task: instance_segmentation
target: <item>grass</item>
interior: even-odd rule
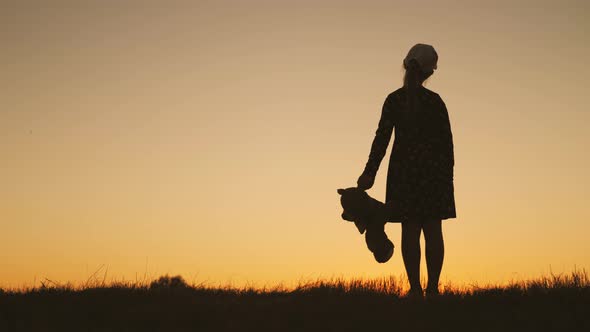
[[[303,283],[295,287],[254,288],[214,287],[201,284],[188,285],[180,276],[164,276],[150,282],[97,282],[76,286],[69,284],[61,285],[45,280],[40,287],[17,289],[0,289],[0,331],[365,331],[374,330],[433,331],[590,331],[590,280],[586,271],[577,271],[570,274],[554,275],[502,285],[493,285],[458,288],[446,284],[440,296],[423,300],[404,298],[406,286],[400,278],[360,279],[346,280],[337,278]]]

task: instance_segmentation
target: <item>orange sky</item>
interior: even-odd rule
[[[108,278],[134,280],[137,275],[183,274],[188,280],[225,284],[273,284],[320,277],[369,277],[404,273],[400,250],[387,265],[376,264],[353,225],[342,221],[337,188],[353,186],[366,161],[385,97],[402,84],[401,62],[408,49],[417,42],[432,44],[439,53],[438,69],[426,85],[441,95],[449,110],[455,143],[455,190],[458,218],[444,222],[446,253],[442,282],[497,282],[590,267],[590,216],[589,133],[586,94],[590,80],[589,6],[587,1],[316,1],[124,1],[41,1],[4,5],[0,13],[1,42],[0,117],[2,168],[0,175],[0,286],[32,285],[34,280],[84,281],[102,265],[108,266]],[[370,195],[384,200],[388,150]],[[387,230],[397,249],[401,249],[399,224],[389,224]]]

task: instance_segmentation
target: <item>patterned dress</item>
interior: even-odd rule
[[[384,102],[378,127],[365,168],[364,173],[374,178],[387,149],[394,127],[395,137],[388,169],[386,191],[386,204],[389,210],[387,222],[406,222],[456,218],[453,180],[454,154],[452,134],[446,105],[438,94],[424,87],[417,87],[413,110],[409,110],[406,89],[402,87],[389,94]]]

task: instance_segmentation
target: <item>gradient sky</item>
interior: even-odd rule
[[[432,44],[439,53],[438,69],[426,85],[441,95],[448,107],[455,141],[455,191],[458,217],[444,222],[446,254],[442,280],[458,283],[499,282],[590,267],[590,168],[587,93],[590,80],[590,4],[585,1],[249,1],[17,1],[0,5],[0,133],[1,170],[0,175],[0,286],[30,285],[43,279],[83,282],[102,265],[109,268],[107,279],[134,280],[145,275],[182,274],[190,281],[240,285],[289,283],[321,277],[373,277],[403,273],[399,224],[388,224],[387,230],[397,249],[390,263],[376,264],[354,226],[342,220],[337,188],[354,186],[365,164],[385,97],[401,85],[403,57],[415,42]],[[383,201],[390,145],[370,194]]]

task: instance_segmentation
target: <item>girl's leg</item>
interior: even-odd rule
[[[442,268],[444,257],[444,245],[442,231],[442,220],[434,220],[423,223],[423,227],[426,247],[426,259],[428,274],[428,281],[427,292],[437,294],[438,290],[439,279]]]
[[[420,244],[421,224],[416,221],[409,221],[407,222],[402,222],[402,255],[405,267],[412,292],[423,292],[420,283],[420,265],[421,253]]]

